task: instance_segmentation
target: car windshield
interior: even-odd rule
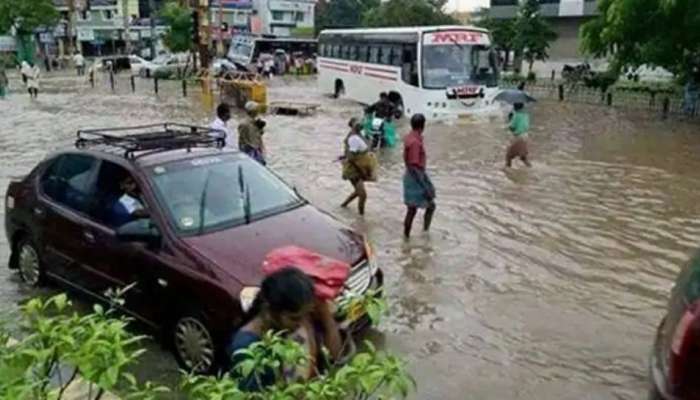
[[[221,155],[178,162],[152,167],[151,176],[159,198],[164,205],[173,224],[182,235],[196,235],[247,223],[253,220],[280,213],[303,204],[303,200],[281,180],[268,170],[249,158],[233,155]]]
[[[455,43],[448,45],[424,45],[423,50],[423,87],[429,89],[442,89],[467,85],[483,85],[494,86],[496,77],[495,71],[496,63],[487,46],[477,45],[464,45]]]
[[[229,51],[229,58],[237,60],[250,60],[252,54],[253,48],[252,43],[245,41],[238,41],[233,43],[232,43],[231,47]]]

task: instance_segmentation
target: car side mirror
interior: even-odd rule
[[[154,246],[160,243],[161,235],[158,229],[150,218],[143,218],[121,225],[116,231],[116,235],[119,240],[125,242],[139,242]]]

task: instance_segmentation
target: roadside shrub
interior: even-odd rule
[[[126,400],[153,400],[172,390],[149,382],[139,384],[134,376],[126,372],[126,367],[134,364],[145,351],[139,345],[145,337],[132,334],[126,329],[129,319],[116,315],[112,308],[95,305],[90,313],[83,315],[74,310],[66,295],[61,294],[45,300],[40,298],[31,299],[15,313],[3,316],[0,328],[0,400],[60,400],[67,394],[70,386],[81,376],[86,380],[89,393],[83,399],[98,400],[107,392],[120,388],[119,395]],[[406,363],[399,358],[377,349],[367,341],[362,351],[353,355],[342,365],[332,366],[312,380],[305,382],[287,382],[281,379],[273,386],[257,393],[241,392],[236,381],[227,374],[216,376],[183,375],[180,387],[191,400],[227,399],[234,400],[363,400],[371,398],[404,398],[415,386],[414,379],[406,372]],[[248,376],[251,372],[261,374],[269,369],[280,370],[282,365],[300,365],[309,361],[300,344],[269,331],[260,342],[243,351],[249,356],[239,367],[243,376]],[[348,297],[339,304],[341,312],[346,312],[355,307],[364,307],[373,322],[377,323],[386,310],[386,302],[376,293],[370,292],[364,295]],[[11,340],[9,323],[3,323],[11,320],[19,326],[19,340]],[[110,294],[114,305],[120,303],[121,292]],[[68,377],[61,375],[67,364],[73,368]]]

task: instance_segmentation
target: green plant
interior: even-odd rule
[[[98,399],[121,383],[128,384],[130,389],[128,398],[146,400],[154,398],[156,393],[163,392],[165,388],[149,384],[139,387],[134,378],[125,372],[125,367],[135,361],[143,352],[137,345],[143,338],[126,332],[127,319],[114,317],[112,309],[105,310],[101,305],[95,305],[92,313],[81,315],[75,311],[70,312],[71,304],[64,293],[45,300],[34,298],[21,307],[16,318],[19,322],[20,338],[17,342],[10,339],[5,323],[0,328],[0,376],[4,377],[0,383],[0,399],[57,400],[62,398],[71,384],[81,375],[89,382],[89,399]],[[62,376],[61,363],[73,366],[71,376]],[[55,377],[58,381],[58,387],[49,383]]]
[[[160,12],[161,16],[169,28],[168,32],[164,35],[164,44],[173,52],[185,52],[189,51],[193,48],[194,42],[192,35],[192,30],[199,27],[193,27],[192,14],[192,8],[180,5],[180,3],[173,1],[168,1]]]
[[[515,36],[512,43],[517,53],[521,54],[528,63],[529,68],[528,71],[532,71],[533,65],[536,60],[545,61],[548,57],[548,50],[551,42],[557,39],[558,35],[553,30],[549,24],[540,13],[540,5],[538,0],[525,0],[520,6],[517,17],[514,23],[514,30]]]

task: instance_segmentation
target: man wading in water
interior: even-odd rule
[[[425,117],[421,114],[417,114],[412,117],[410,122],[412,130],[404,139],[404,159],[406,170],[403,179],[404,202],[407,207],[407,211],[404,223],[404,237],[409,239],[413,222],[418,208],[425,208],[424,223],[424,231],[428,231],[430,227],[433,215],[436,208],[435,201],[436,192],[433,185],[426,172],[426,155],[423,143],[423,133],[425,125]]]

